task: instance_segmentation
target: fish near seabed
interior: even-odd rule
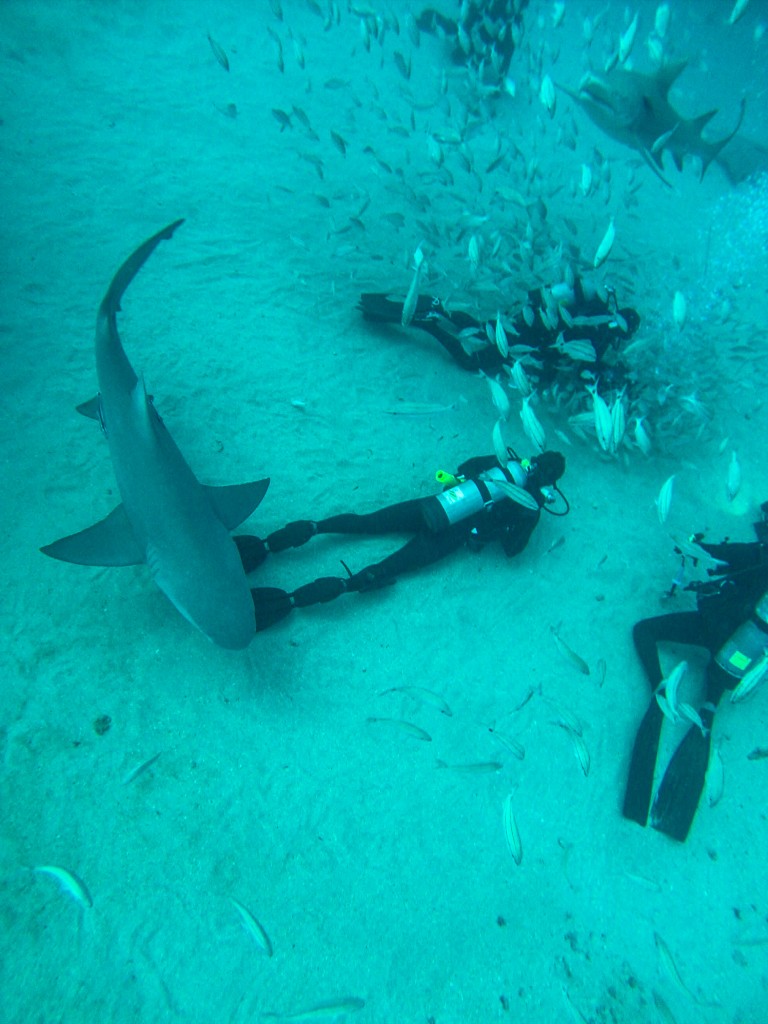
[[[725,138],[711,142],[702,137],[702,131],[717,110],[689,119],[679,114],[669,102],[668,95],[671,86],[687,66],[687,60],[669,63],[652,74],[646,74],[617,65],[605,74],[586,73],[576,91],[558,84],[559,88],[574,100],[600,129],[615,140],[638,151],[663,182],[669,185],[663,173],[662,153],[669,150],[677,169],[681,171],[685,157],[698,157],[702,164],[701,177],[741,127],[745,109],[742,99],[737,125]],[[731,166],[723,166],[730,178],[735,172]]]
[[[255,635],[255,617],[248,581],[235,543],[229,531],[248,518],[264,497],[270,480],[220,487],[206,487],[198,481],[172,438],[127,357],[118,334],[116,316],[126,289],[161,241],[170,239],[181,223],[181,219],[167,226],[142,244],[118,269],[98,309],[95,348],[99,396],[79,407],[79,411],[100,421],[108,442],[113,468],[122,501],[105,519],[80,532],[61,539],[41,549],[47,555],[67,562],[95,566],[122,566],[147,563],[154,581],[179,612],[215,643],[229,649],[244,649]]]

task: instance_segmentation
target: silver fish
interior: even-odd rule
[[[662,486],[655,502],[659,519],[663,525],[666,521],[668,516],[672,498],[675,475],[673,473],[665,482]]]
[[[732,502],[739,492],[741,483],[741,470],[735,450],[733,451],[729,465],[728,472],[726,490],[728,501]]]
[[[520,414],[524,430],[526,434],[532,443],[541,452],[545,451],[546,437],[543,427],[530,406],[532,395],[528,395],[523,397],[523,402]]]
[[[412,279],[403,307],[401,317],[401,327],[408,327],[412,320],[417,306],[419,294],[420,281],[424,266],[424,257],[420,244],[414,253],[414,271]]]
[[[513,794],[509,793],[505,799],[503,807],[503,824],[506,841],[513,859],[516,865],[520,865],[523,858],[523,851],[521,839],[518,827],[515,818],[512,805]]]

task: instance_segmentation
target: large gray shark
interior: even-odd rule
[[[70,562],[88,565],[120,566],[146,563],[156,584],[183,615],[214,642],[226,648],[244,649],[255,634],[254,608],[245,572],[236,545],[228,532],[248,517],[264,497],[270,480],[223,487],[205,487],[196,478],[172,438],[128,360],[118,334],[116,317],[124,291],[161,241],[171,238],[181,219],[164,228],[141,245],[118,269],[98,310],[95,347],[99,396],[79,409],[87,415],[97,415],[105,433],[122,502],[103,521],[41,549],[46,555]]]
[[[568,95],[584,110],[597,126],[612,138],[638,151],[665,184],[669,184],[663,173],[662,155],[665,150],[670,153],[678,170],[682,168],[685,157],[694,156],[701,160],[701,178],[713,160],[718,161],[720,152],[739,130],[744,114],[745,105],[743,99],[736,128],[723,139],[711,143],[702,137],[702,130],[718,110],[712,110],[690,120],[679,114],[669,102],[668,95],[671,86],[688,64],[686,60],[665,65],[653,74],[646,74],[617,65],[604,74],[587,73],[582,80],[576,92],[559,84],[560,89]],[[730,165],[724,168],[731,178],[739,175]]]

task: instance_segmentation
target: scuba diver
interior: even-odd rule
[[[451,59],[455,63],[492,76],[499,87],[508,73],[516,42],[522,34],[522,12],[529,0],[462,0],[458,5],[460,10],[455,20],[432,8],[425,9],[415,20],[420,31],[443,36],[453,44]]]
[[[645,826],[650,812],[650,825],[682,843],[687,838],[703,789],[709,761],[713,720],[719,702],[726,691],[734,690],[751,671],[754,682],[765,668],[768,648],[768,502],[761,504],[761,519],[754,525],[757,541],[749,543],[702,544],[702,534],[695,534],[691,540],[677,548],[684,566],[686,558],[707,564],[708,580],[691,582],[683,589],[696,591],[697,610],[663,615],[639,621],[633,628],[634,643],[654,695],[640,725],[633,749],[623,808],[623,816]],[[667,688],[659,661],[657,644],[667,642],[703,647],[709,653],[704,700],[698,712],[700,723],[693,724],[672,756],[651,807],[654,777]]]
[[[370,591],[394,583],[399,575],[433,563],[465,545],[477,551],[491,541],[499,541],[507,557],[523,551],[544,509],[554,515],[566,515],[570,507],[556,485],[565,470],[565,458],[558,452],[548,450],[528,460],[519,458],[508,448],[509,461],[502,468],[494,455],[470,458],[459,467],[456,475],[437,473],[437,480],[445,485],[443,492],[436,495],[404,501],[367,514],[346,513],[315,521],[303,520],[290,523],[265,538],[243,535],[235,538],[246,572],[251,572],[271,554],[302,545],[319,534],[336,534],[377,536],[392,533],[410,533],[414,535],[391,555],[353,574],[347,569],[348,577],[321,577],[289,593],[279,588],[265,587],[252,589],[257,631],[263,630],[287,616],[293,608],[328,602],[346,593]],[[565,505],[563,512],[552,509],[558,494]]]
[[[570,274],[564,282],[530,291],[523,307],[499,329],[498,319],[482,322],[462,311],[448,312],[438,297],[418,295],[412,317],[403,316],[404,303],[392,299],[385,293],[363,293],[358,304],[365,320],[374,323],[394,323],[417,327],[433,336],[463,369],[494,375],[504,368],[517,383],[519,367],[525,365],[524,376],[535,386],[547,387],[557,382],[582,390],[582,377],[599,378],[600,391],[618,390],[629,385],[630,372],[618,357],[619,345],[634,334],[641,320],[633,308],[619,309],[614,289],[594,286],[588,279]]]

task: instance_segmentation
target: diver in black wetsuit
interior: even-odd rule
[[[453,44],[452,59],[454,63],[491,73],[501,82],[506,75],[515,49],[516,38],[522,33],[522,12],[529,0],[461,0],[457,17],[453,19],[432,8],[425,9],[417,18],[418,29],[428,33],[443,36]]]
[[[433,336],[462,368],[494,375],[504,368],[511,373],[521,347],[526,374],[535,384],[546,387],[558,381],[571,386],[584,373],[599,381],[599,391],[603,392],[624,387],[630,382],[629,370],[619,357],[619,346],[635,333],[641,321],[637,312],[629,307],[619,309],[613,289],[597,289],[586,279],[577,277],[570,281],[531,291],[523,308],[510,319],[505,330],[510,351],[505,356],[496,342],[496,320],[481,322],[463,311],[448,312],[437,297],[419,295],[409,326],[420,328]],[[363,293],[358,306],[365,320],[375,323],[401,323],[404,303],[391,299],[386,293]]]
[[[696,559],[696,545],[720,563],[707,570],[712,579],[687,585],[686,589],[697,591],[697,609],[640,620],[633,629],[634,642],[653,693],[665,697],[657,647],[661,641],[704,647],[709,653],[704,701],[699,711],[701,726],[693,725],[676,750],[664,775],[651,809],[654,774],[663,716],[659,703],[653,696],[638,731],[633,750],[623,809],[624,816],[645,826],[650,812],[652,826],[682,842],[686,839],[701,796],[710,755],[712,725],[718,703],[725,692],[734,689],[749,671],[759,665],[768,648],[768,501],[761,506],[762,519],[754,525],[757,542],[709,544],[701,543],[701,534],[695,535],[682,557]]]
[[[290,593],[277,588],[257,588],[252,590],[258,632],[285,617],[292,609],[330,601],[344,593],[369,591],[394,583],[397,577],[443,558],[465,544],[476,549],[497,540],[510,558],[523,550],[539,520],[542,507],[560,516],[568,511],[556,512],[548,506],[556,500],[557,482],[565,469],[565,459],[560,453],[547,451],[529,460],[520,460],[509,450],[510,460],[502,469],[494,456],[475,457],[460,465],[456,476],[437,474],[446,487],[439,495],[404,501],[365,515],[347,513],[316,521],[304,520],[291,523],[265,538],[242,536],[235,538],[247,573],[253,571],[269,554],[300,546],[318,534],[381,535],[392,533],[412,533],[413,537],[394,553],[348,577],[322,577]]]

